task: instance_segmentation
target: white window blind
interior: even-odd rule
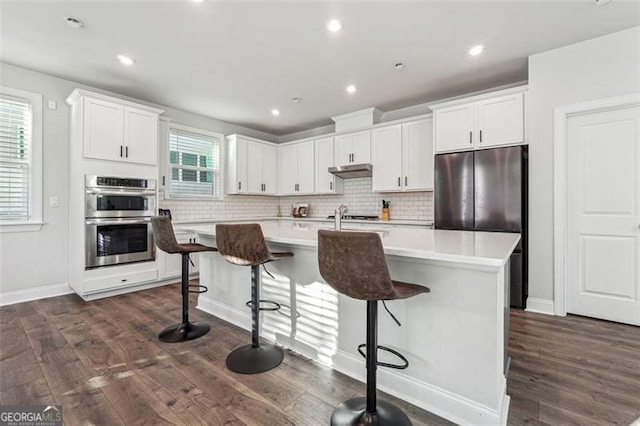
[[[169,131],[169,153],[170,181],[169,192],[172,197],[190,197],[219,198],[221,194],[221,181],[220,170],[221,142],[218,137],[172,128]]]
[[[33,134],[32,129],[32,106],[29,100],[11,96],[0,93],[0,223],[7,222],[27,222],[31,220],[30,192],[32,187],[31,177],[32,173]]]

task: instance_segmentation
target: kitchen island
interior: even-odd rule
[[[506,393],[505,362],[505,343],[508,314],[508,259],[519,240],[519,234],[435,230],[414,227],[347,224],[342,229],[375,231],[381,236],[391,277],[396,280],[428,286],[432,292],[414,298],[389,302],[388,307],[403,324],[399,328],[384,310],[379,311],[379,343],[397,350],[406,356],[410,364],[407,370],[378,369],[378,388],[457,423],[466,424],[505,424],[510,400]],[[271,251],[292,251],[295,257],[266,265],[273,278],[262,272],[261,298],[278,301],[283,307],[279,312],[263,311],[261,336],[364,382],[365,372],[364,361],[357,352],[357,345],[365,341],[366,303],[338,294],[322,280],[318,270],[317,253],[317,230],[332,228],[330,223],[276,220],[259,221]],[[250,297],[250,268],[231,265],[216,253],[200,254],[200,280],[210,291],[199,296],[198,308],[248,330],[251,326],[250,311],[244,304]],[[189,230],[198,234],[201,243],[215,246],[215,224],[189,226]]]

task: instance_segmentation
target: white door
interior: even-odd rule
[[[124,144],[124,121],[123,106],[110,102],[96,99],[86,98],[84,102],[84,132],[83,136],[84,142],[83,146],[84,150],[83,155],[91,158],[122,161],[125,155]]]
[[[313,141],[297,144],[298,151],[297,156],[297,184],[298,182],[297,192],[303,194],[310,194],[314,192],[315,170],[315,146]]]
[[[518,144],[524,142],[524,101],[523,92],[510,95],[478,101],[476,104],[476,130],[477,146],[481,148],[504,145]]]
[[[277,148],[269,145],[262,145],[262,177],[264,185],[263,193],[271,195],[275,195],[277,192]]]
[[[346,134],[344,135],[340,135],[335,137],[334,147],[335,153],[335,165],[340,166],[347,165],[352,162],[352,134]]]
[[[247,146],[247,193],[252,194],[259,194],[263,192],[263,159],[262,152],[263,146],[260,142],[248,141]]]
[[[364,131],[356,132],[352,134],[352,163],[360,164],[367,163],[371,162],[371,132],[368,130]]]
[[[401,191],[403,183],[402,162],[402,124],[392,125],[392,126],[376,128],[372,130],[372,191]]]
[[[567,312],[636,325],[640,325],[640,227],[640,144],[639,140],[640,124],[640,106],[593,113],[568,118],[567,165]]]
[[[334,146],[333,137],[320,139],[315,141],[316,170],[315,171],[315,187],[316,193],[331,193],[335,191],[334,185],[335,177],[334,175],[328,172],[328,169],[334,165]]]
[[[279,193],[283,195],[288,194],[296,194],[297,184],[298,165],[297,150],[297,146],[296,144],[278,147],[279,153]]]
[[[124,131],[125,161],[136,163],[154,165],[158,164],[158,115],[147,111],[129,107],[124,107]]]
[[[432,190],[434,178],[434,164],[432,119],[428,119],[419,121],[402,124],[402,139],[403,171],[404,175],[403,180],[404,190]]]
[[[474,125],[474,106],[471,102],[467,104],[457,105],[436,110],[434,114],[436,152],[443,152],[467,150],[473,149],[474,145],[473,133]]]

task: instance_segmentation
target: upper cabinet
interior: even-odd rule
[[[83,151],[83,156],[87,158],[152,165],[158,165],[158,117],[162,110],[106,96],[77,89],[69,97],[66,102],[74,108],[79,108],[81,114],[74,114],[74,121],[73,126],[81,126],[81,132]],[[76,117],[80,122],[75,122]]]
[[[227,137],[227,144],[226,155],[227,159],[226,172],[226,194],[242,194],[275,195],[277,191],[277,146],[271,143],[239,135],[234,134]]]
[[[335,159],[335,165],[338,166],[353,164],[371,163],[371,130],[366,130],[353,133],[344,134],[334,137]]]
[[[343,180],[328,172],[329,168],[334,166],[334,137],[329,137],[321,139],[315,140],[315,194],[330,194],[343,193]]]
[[[315,168],[315,146],[313,141],[307,142],[295,143],[278,147],[280,164],[279,173],[279,194],[284,195],[314,194]]]
[[[375,128],[372,131],[372,163],[373,167],[372,182],[372,190],[381,192],[422,191],[433,189],[433,161],[432,118]]]
[[[444,103],[429,106],[434,111],[434,140],[437,153],[487,148],[498,146],[524,144],[525,140],[524,117],[524,92],[527,87],[519,87]]]

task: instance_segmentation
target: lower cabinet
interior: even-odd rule
[[[157,249],[156,253],[156,257],[158,261],[159,279],[167,279],[176,277],[180,278],[182,271],[182,257],[179,253],[173,254],[169,254]],[[197,243],[197,235],[189,233],[179,234],[181,233],[176,233],[176,239],[179,244]],[[190,258],[193,264],[189,263],[189,270],[190,274],[199,273],[199,259],[197,253],[191,253]]]

